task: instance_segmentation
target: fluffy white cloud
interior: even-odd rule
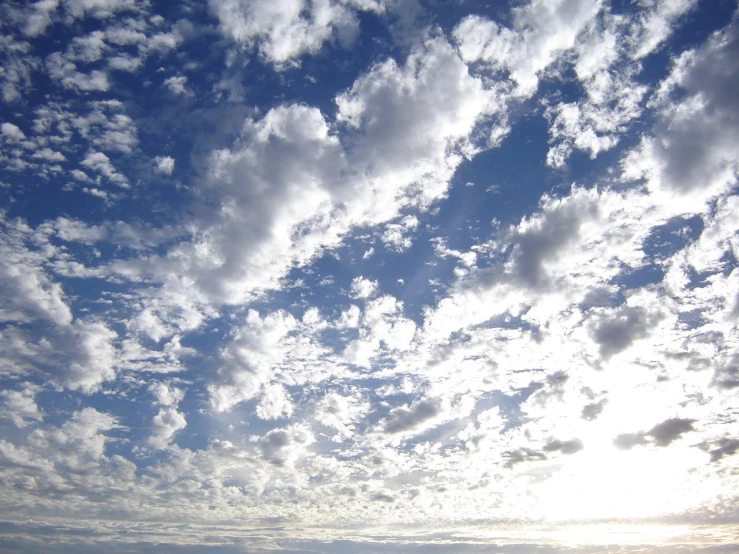
[[[449,44],[442,39],[433,39],[412,53],[404,68],[391,61],[376,67],[336,100],[339,106],[338,124],[334,130],[317,109],[297,105],[274,107],[260,120],[248,119],[235,146],[212,154],[209,178],[201,190],[204,199],[219,198],[212,215],[198,231],[194,240],[172,249],[167,258],[153,264],[150,272],[166,274],[164,287],[173,298],[199,296],[216,305],[241,303],[277,286],[291,266],[306,264],[326,247],[338,245],[347,232],[360,225],[373,225],[394,219],[402,208],[416,206],[424,208],[444,195],[455,168],[462,160],[462,153],[474,150],[468,136],[493,108],[492,99],[479,80],[473,78]],[[83,162],[119,184],[125,181],[98,152]],[[344,125],[351,127],[344,144],[342,140]],[[236,243],[232,239],[235,235],[243,238]]]
[[[173,94],[180,95],[186,95],[191,94],[186,86],[188,80],[186,76],[173,76],[165,79],[164,83]]]
[[[737,70],[733,62],[739,43],[736,22],[723,32],[715,35],[699,50],[683,54],[681,61],[676,64],[673,75],[667,80],[669,86],[657,100],[664,123],[658,137],[645,137],[640,148],[624,161],[625,177],[630,178],[647,177],[650,188],[656,191],[677,190],[693,202],[713,196],[735,182],[737,154],[739,150],[739,135],[736,131],[737,112],[735,98],[725,93],[737,83]]]
[[[633,26],[633,31],[628,40],[633,50],[632,56],[636,59],[640,59],[655,51],[672,32],[676,21],[691,10],[698,4],[698,0],[647,0],[641,4],[645,8],[645,13],[641,14]]]
[[[351,363],[368,368],[372,365],[372,360],[385,349],[399,351],[404,351],[409,349],[416,332],[416,324],[411,320],[403,317],[403,303],[389,295],[385,295],[366,302],[365,309],[360,318],[358,310],[350,310],[343,314],[339,322],[339,327],[358,327],[359,331],[357,338],[348,343],[344,350],[344,357]]]
[[[100,60],[103,56],[107,47],[104,40],[105,35],[103,31],[94,31],[88,35],[81,37],[75,37],[72,41],[65,54],[65,58],[69,61],[76,62],[91,63]]]
[[[23,223],[2,221],[2,233],[0,233],[0,250],[6,263],[0,269],[3,284],[0,299],[0,320],[7,321],[25,322],[40,319],[46,320],[60,326],[68,326],[72,321],[72,313],[66,302],[62,287],[51,279],[43,267],[50,253],[47,249],[33,247],[34,237],[33,230]]]
[[[156,170],[160,173],[170,175],[173,173],[175,165],[175,159],[169,156],[157,156],[155,159],[156,166]]]
[[[187,426],[187,422],[183,414],[172,408],[162,408],[154,417],[152,423],[152,433],[148,439],[148,444],[152,447],[158,449],[164,449],[170,444],[176,433],[183,429]]]
[[[275,312],[262,318],[257,311],[249,310],[244,327],[235,332],[232,343],[222,352],[223,365],[219,371],[219,376],[222,384],[210,388],[212,406],[218,411],[228,410],[238,403],[255,396],[263,384],[269,381],[272,373],[276,371],[287,357],[290,349],[296,346],[296,340],[289,335],[299,324],[292,315],[284,312]]]
[[[46,61],[46,66],[50,76],[65,88],[81,91],[107,91],[110,86],[107,74],[99,70],[92,70],[89,74],[77,71],[77,66],[73,62],[66,59],[60,53],[56,52],[50,55]]]
[[[24,92],[31,86],[31,78],[32,72],[39,64],[39,60],[31,54],[31,46],[28,42],[15,40],[11,35],[3,35],[0,39],[0,54],[2,54],[2,72],[0,72],[0,90],[3,100],[7,104],[13,103],[19,100]]]
[[[382,240],[387,246],[396,251],[401,252],[409,248],[412,244],[412,240],[409,235],[417,228],[419,223],[417,218],[411,215],[401,219],[400,223],[387,225],[381,237]]]
[[[119,336],[102,322],[77,320],[70,325],[50,328],[44,332],[33,331],[18,327],[6,326],[0,333],[0,342],[3,352],[0,362],[0,372],[6,375],[24,375],[33,371],[38,372],[55,385],[90,393],[99,390],[104,382],[115,378],[116,351],[113,342]]]
[[[463,59],[469,63],[484,62],[490,69],[507,71],[518,86],[518,95],[530,96],[537,89],[540,73],[546,69],[565,51],[575,46],[577,37],[591,22],[601,9],[601,0],[560,0],[549,2],[534,0],[514,9],[513,28],[503,27],[492,21],[476,16],[468,16],[455,28],[454,33]]]
[[[108,156],[101,152],[91,152],[82,160],[81,165],[98,173],[109,181],[123,188],[131,188],[125,176],[118,172]]]
[[[368,184],[374,194],[368,198],[367,191],[362,190],[362,201],[374,197],[370,222],[375,224],[395,217],[397,203],[426,206],[444,195],[454,171],[465,155],[472,155],[478,148],[471,135],[478,125],[501,109],[495,94],[485,89],[481,80],[471,76],[466,66],[447,42],[439,37],[427,41],[424,48],[416,49],[401,68],[392,60],[382,63],[356,81],[350,90],[336,99],[339,109],[338,120],[357,130],[360,135],[348,140],[351,165],[357,173],[364,172],[372,177]]]
[[[130,10],[136,7],[136,0],[65,0],[65,7],[73,17],[78,18],[88,15],[102,19],[106,19],[114,16],[117,12]]]
[[[360,276],[352,280],[350,293],[353,299],[367,299],[375,295],[378,289],[378,282],[367,279]]]
[[[156,382],[149,386],[150,391],[155,395],[159,404],[166,407],[176,407],[185,395],[183,390],[166,383]]]
[[[307,446],[314,442],[314,438],[309,428],[302,425],[295,425],[285,428],[273,429],[259,439],[259,445],[264,459],[270,463],[279,466],[292,465],[304,454]]]
[[[561,69],[555,67],[558,60],[566,64],[568,52],[575,52],[574,66],[575,72],[586,93],[584,98],[569,102],[544,100],[548,107],[546,114],[550,122],[550,140],[553,144],[546,159],[552,167],[562,167],[574,149],[584,151],[594,158],[601,152],[612,149],[618,142],[621,135],[642,112],[644,96],[649,88],[635,78],[642,70],[640,60],[657,49],[672,32],[678,20],[696,5],[694,0],[678,0],[662,2],[640,2],[637,10],[628,14],[614,14],[603,1],[589,1],[527,2],[514,10],[513,26],[508,28],[479,16],[468,16],[455,28],[454,35],[463,58],[467,62],[482,64],[487,71],[508,73],[517,86],[514,95],[525,98],[535,93],[540,79],[545,78],[547,71],[561,73]]]
[[[75,118],[74,125],[83,137],[89,139],[93,145],[103,150],[131,154],[138,144],[137,129],[132,119],[124,113],[115,113],[123,110],[122,102],[102,102],[94,103],[95,110],[87,116]],[[115,112],[107,116],[106,111]]]
[[[273,384],[265,387],[258,405],[256,411],[257,416],[265,420],[288,418],[293,414],[294,408],[293,404],[288,393],[284,387],[278,384]]]
[[[103,433],[119,428],[116,418],[110,415],[88,407],[76,412],[59,429],[38,429],[31,434],[29,441],[34,448],[52,455],[51,461],[57,466],[61,466],[73,470],[82,471],[97,464],[104,456],[108,437]]]
[[[571,524],[629,518],[710,522],[711,541],[721,532],[715,521],[736,521],[737,398],[739,347],[739,205],[736,186],[736,22],[678,58],[661,85],[640,64],[665,41],[693,2],[649,0],[625,7],[584,0],[518,2],[505,25],[471,15],[454,27],[455,47],[438,30],[413,27],[433,16],[433,6],[363,1],[211,2],[223,34],[263,56],[247,63],[231,40],[211,42],[206,60],[195,52],[214,31],[214,21],[186,22],[202,5],[179,6],[173,27],[146,2],[43,0],[13,13],[28,38],[85,18],[85,33],[61,39],[43,71],[54,70],[45,104],[19,112],[1,126],[3,180],[63,187],[61,203],[25,215],[33,225],[3,215],[0,238],[0,373],[4,380],[0,399],[0,497],[12,499],[7,525],[54,521],[52,542],[102,550],[111,534],[133,549],[147,542],[178,548],[327,549],[325,541],[357,538],[348,548],[390,547],[385,530],[410,529],[397,548],[426,539],[456,552],[527,535],[545,543],[613,541],[613,528]],[[344,61],[339,95],[304,104],[302,93],[324,94],[313,78],[324,68],[287,69],[361,20],[395,35],[403,28],[413,37],[351,81]],[[520,179],[496,174],[498,163],[517,163],[517,156],[484,155],[458,171],[465,160],[496,144],[533,111],[549,123],[550,148],[526,152]],[[142,116],[138,85],[153,91],[168,75],[186,75],[197,96],[166,95],[161,112]],[[623,145],[610,169],[576,156],[578,184],[560,187],[566,174],[545,169],[564,164],[575,149],[594,156]],[[27,60],[32,50],[10,40],[1,81],[21,91],[28,83],[7,73],[11,57]],[[33,190],[2,183],[8,214],[22,214]],[[251,109],[224,107],[217,84],[238,81]],[[644,543],[702,541],[675,536],[675,527],[650,525]],[[151,187],[142,172],[173,174],[174,157],[178,158],[177,187]],[[291,88],[264,105],[262,78]],[[107,91],[80,88],[95,70],[112,83]],[[159,142],[159,117],[183,118]],[[115,69],[144,70],[133,90]],[[204,64],[227,53],[226,78]],[[637,120],[641,134],[637,147],[622,137]],[[192,35],[198,42],[165,60],[166,53]],[[524,205],[528,194],[552,187],[535,206]],[[136,189],[105,191],[103,185],[136,182]],[[500,183],[500,196],[482,193],[489,182]],[[109,195],[106,206],[78,194]],[[533,520],[564,531],[532,529]],[[388,18],[357,12],[386,10]]]
[[[0,131],[5,139],[11,142],[17,142],[26,138],[25,134],[23,132],[20,128],[13,124],[8,122],[4,122],[0,127]]]
[[[52,22],[52,17],[58,8],[59,4],[59,0],[39,0],[33,3],[32,8],[27,15],[27,18],[24,29],[25,34],[31,36],[36,36],[42,34]]]
[[[39,422],[43,420],[43,413],[39,408],[34,398],[39,389],[32,386],[28,386],[22,390],[5,390],[0,392],[0,396],[3,399],[0,408],[0,417],[11,419],[16,426],[23,429],[33,422]]]
[[[550,130],[550,141],[554,143],[548,155],[548,163],[556,168],[562,166],[574,149],[586,152],[593,158],[603,151],[612,149],[618,142],[621,135],[643,111],[643,101],[649,87],[636,79],[642,70],[641,59],[654,51],[675,29],[677,20],[695,6],[696,2],[689,0],[679,0],[668,2],[641,2],[638,12],[627,15],[615,15],[605,9],[587,28],[575,45],[576,57],[575,72],[586,92],[586,97],[576,102],[559,103],[549,108]]]
[[[7,375],[22,375],[32,371],[41,372],[56,385],[91,392],[99,389],[102,383],[114,377],[115,349],[113,342],[118,336],[105,323],[91,319],[75,319],[61,285],[53,280],[44,266],[59,253],[47,240],[43,232],[35,232],[24,224],[3,222],[0,244],[3,259],[10,262],[4,265],[3,285],[0,289],[0,314],[7,325],[0,331],[0,338],[3,354],[0,358],[0,371]]]
[[[332,440],[340,442],[350,438],[355,434],[357,423],[363,420],[370,409],[370,403],[363,398],[360,390],[355,389],[343,394],[337,391],[328,391],[318,403],[315,410],[315,418],[321,425],[329,428],[333,431]]]
[[[316,54],[325,42],[338,39],[344,45],[351,44],[358,33],[358,21],[354,10],[369,10],[378,12],[383,10],[383,3],[370,1],[337,2],[332,0],[280,0],[276,2],[265,0],[250,1],[240,0],[210,0],[209,5],[219,21],[221,31],[230,38],[249,47],[258,47],[260,52],[268,61],[278,64],[290,62],[304,54]]]

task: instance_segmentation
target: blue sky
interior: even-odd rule
[[[396,0],[225,0],[166,2],[131,0],[42,0],[2,3],[0,17],[0,552],[462,552],[734,552],[738,547],[739,371],[739,197],[739,25],[735,0],[523,0],[503,3]]]

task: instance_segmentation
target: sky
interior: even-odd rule
[[[739,546],[739,9],[736,0],[182,0],[5,0],[0,12],[0,553],[110,553],[439,554],[647,552],[737,553]]]

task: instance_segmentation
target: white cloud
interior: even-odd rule
[[[107,91],[110,86],[106,72],[98,70],[93,70],[88,74],[77,71],[77,67],[73,62],[66,60],[60,53],[57,52],[50,54],[46,61],[46,66],[50,76],[63,87],[80,91]]]
[[[33,3],[33,10],[28,13],[24,33],[30,36],[37,36],[44,33],[48,27],[52,22],[52,17],[58,8],[59,4],[59,0],[39,0]]]
[[[136,0],[64,0],[66,8],[72,17],[81,18],[89,15],[96,18],[102,19],[106,19],[114,16],[117,12],[131,10],[136,8]]]
[[[147,35],[135,26],[127,27],[125,24],[118,26],[110,26],[105,29],[105,37],[108,42],[121,46],[134,45],[145,43],[147,39]]]
[[[61,153],[53,150],[47,147],[46,147],[35,152],[32,157],[34,158],[43,160],[51,162],[58,161],[64,161],[66,160],[65,156]]]
[[[37,429],[29,436],[29,443],[35,455],[46,459],[46,463],[50,463],[56,468],[65,473],[71,473],[91,470],[104,460],[106,444],[109,439],[105,432],[120,428],[116,418],[109,414],[98,411],[93,408],[88,407],[74,413],[70,419],[66,421],[58,428]],[[48,477],[53,481],[53,474]]]
[[[107,237],[107,230],[101,226],[89,226],[78,220],[71,220],[67,218],[61,217],[55,221],[56,232],[61,239],[67,241],[82,242],[88,244],[92,244]]]
[[[92,145],[102,150],[122,152],[130,155],[138,144],[137,127],[131,117],[122,112],[124,108],[123,103],[117,100],[91,102],[93,109],[88,115],[73,117],[72,124],[82,137],[90,141]]]
[[[602,7],[601,0],[560,0],[548,2],[541,0],[534,0],[514,9],[513,28],[503,27],[492,21],[476,16],[468,16],[455,28],[454,34],[464,60],[469,63],[482,61],[492,69],[508,71],[518,87],[518,95],[529,96],[536,91],[540,74],[552,64],[564,52],[574,47],[578,36],[594,19]]]
[[[106,34],[102,31],[94,31],[86,36],[73,38],[64,56],[66,60],[73,62],[92,63],[100,60],[107,49],[104,39]]]
[[[339,322],[339,328],[345,328],[358,327],[359,331],[357,338],[348,343],[343,353],[346,360],[353,364],[367,368],[371,367],[373,359],[385,349],[392,351],[405,351],[409,349],[416,333],[416,324],[411,320],[403,317],[403,303],[388,294],[366,302],[365,311],[358,317],[361,312],[353,306],[341,315]]]
[[[103,152],[90,152],[80,164],[98,173],[109,181],[123,188],[131,188],[125,176],[118,172],[108,157]]]
[[[354,436],[357,423],[361,421],[370,410],[370,403],[362,397],[361,391],[354,389],[344,394],[332,390],[328,391],[318,403],[315,410],[315,419],[322,425],[331,429],[336,433],[330,438],[334,441],[341,442]]]
[[[359,326],[359,322],[361,315],[361,311],[359,307],[355,305],[351,305],[348,309],[343,311],[337,323],[336,322],[337,327],[341,329],[356,328]]]
[[[448,257],[453,257],[458,258],[463,265],[469,268],[474,267],[477,260],[477,253],[474,251],[463,252],[454,249],[450,249],[442,238],[438,238],[434,240],[434,249],[437,255],[443,258]]]
[[[739,207],[736,185],[735,25],[680,57],[650,100],[638,57],[668,36],[648,19],[658,12],[671,29],[686,3],[644,1],[621,14],[603,2],[563,1],[517,3],[507,28],[471,17],[457,27],[458,52],[434,29],[405,44],[407,61],[381,60],[345,88],[326,112],[299,102],[251,111],[236,139],[206,131],[167,145],[151,139],[152,120],[137,120],[123,79],[96,101],[76,88],[2,126],[4,166],[53,175],[52,162],[69,166],[67,215],[26,214],[35,226],[4,218],[0,230],[0,371],[6,380],[0,403],[6,432],[0,440],[0,497],[14,499],[9,525],[43,522],[55,513],[54,536],[43,529],[33,536],[103,551],[110,535],[135,549],[146,543],[194,549],[202,547],[326,550],[326,542],[353,537],[350,549],[407,547],[426,539],[455,551],[491,544],[490,521],[506,523],[492,531],[502,550],[520,550],[521,535],[560,545],[579,533],[578,543],[613,542],[613,518],[649,518],[649,532],[630,525],[624,534],[644,548],[639,532],[691,547],[701,541],[663,522],[735,520],[736,493],[731,474],[739,448],[729,423],[738,409]],[[550,165],[562,165],[576,149],[592,156],[617,147],[636,120],[643,140],[597,177],[561,189],[566,172],[544,172],[541,148],[519,183],[470,163],[459,176],[481,185],[449,191],[449,181],[464,161],[502,137],[510,114],[550,118]],[[109,17],[111,27],[63,52],[88,72],[125,56],[132,66],[206,30],[179,23],[176,30],[138,1],[136,18],[119,17],[127,2],[77,2],[78,17]],[[267,26],[243,40],[269,60],[285,37],[284,66],[336,36],[336,12],[319,22],[316,9],[381,10],[379,3],[295,2],[306,9],[287,17],[284,29],[306,28],[306,36],[275,37]],[[126,183],[140,171],[173,173],[172,151],[188,157],[201,176],[178,175],[183,184],[163,192],[141,185],[118,204],[101,205],[78,193],[106,195],[102,183]],[[162,62],[162,75],[195,74],[200,61],[188,50]],[[35,34],[52,24],[72,24],[69,10],[44,2]],[[9,171],[8,214],[21,213],[25,193],[14,183],[36,181]],[[284,9],[286,4],[233,3],[247,25],[256,9]],[[460,230],[455,211],[470,199],[483,202]],[[534,207],[518,204],[553,182],[558,186]],[[367,16],[368,23],[403,27],[393,1],[388,20]],[[518,197],[483,194],[491,179]],[[396,527],[413,527],[393,542],[376,530]],[[579,177],[602,169],[577,155]],[[213,127],[221,125],[219,106],[203,110]],[[232,49],[231,70],[243,61],[232,44],[211,47]],[[571,521],[609,521],[608,527],[573,526]],[[169,523],[174,509],[192,533]],[[434,19],[432,7],[424,5],[413,17]],[[518,103],[551,76],[541,95]],[[194,4],[176,12],[183,18],[198,12]],[[180,149],[191,138],[199,145],[193,153]],[[272,75],[287,87],[291,72]],[[413,257],[393,254],[414,244]],[[570,85],[558,96],[556,78]],[[106,405],[115,415],[84,407]],[[150,531],[141,521],[165,522]],[[368,248],[378,238],[390,248]],[[84,28],[109,24],[87,19]]]
[[[642,114],[642,103],[649,87],[636,79],[642,70],[641,58],[654,51],[660,43],[673,32],[676,21],[697,3],[690,0],[679,0],[667,2],[641,2],[636,13],[615,15],[606,10],[582,33],[575,46],[575,71],[586,92],[586,97],[576,102],[561,102],[548,109],[547,116],[550,121],[550,141],[554,143],[548,154],[547,163],[554,167],[562,167],[574,149],[586,152],[593,158],[603,151],[612,149],[632,122]]]
[[[28,386],[22,390],[4,390],[0,392],[0,396],[3,400],[0,409],[0,417],[11,419],[16,426],[23,429],[33,422],[39,422],[43,420],[43,413],[39,408],[34,398],[38,390],[32,386]]]
[[[646,8],[646,12],[639,17],[629,38],[633,51],[632,56],[636,59],[640,59],[655,51],[672,32],[676,21],[691,10],[698,4],[698,0],[646,0],[640,4]]]
[[[413,230],[417,229],[419,222],[415,216],[410,215],[401,219],[400,223],[386,225],[385,230],[381,237],[386,246],[398,252],[401,252],[410,248],[412,244],[412,240],[409,236]]]
[[[66,302],[62,287],[50,278],[43,266],[47,259],[47,252],[29,247],[28,243],[33,243],[32,229],[21,223],[10,223],[3,221],[3,232],[0,236],[0,246],[2,257],[6,262],[0,269],[3,283],[0,312],[3,321],[31,321],[37,319],[47,320],[57,325],[66,326],[72,322],[72,313]]]
[[[150,391],[155,395],[159,404],[165,407],[174,407],[176,408],[179,403],[184,397],[184,392],[183,390],[166,383],[160,382],[154,382],[149,387]]]
[[[701,48],[690,56],[687,64],[676,64],[674,73],[668,80],[685,94],[680,100],[665,99],[659,105],[664,124],[658,137],[645,137],[640,147],[624,160],[624,177],[629,178],[646,178],[653,191],[679,191],[691,204],[711,197],[736,181],[736,160],[739,156],[739,135],[736,131],[737,112],[735,99],[725,91],[737,81],[737,71],[733,62],[739,42],[739,36],[735,22],[724,31],[715,35]]]
[[[186,86],[187,80],[188,80],[186,76],[173,76],[165,79],[164,83],[169,89],[173,94],[180,95],[187,95],[191,94],[189,90]]]
[[[353,299],[368,299],[376,294],[378,287],[378,282],[367,279],[360,276],[352,280],[350,293]]]
[[[295,344],[295,340],[290,337],[290,333],[295,329],[298,323],[292,315],[284,312],[276,312],[262,318],[255,310],[250,310],[244,326],[236,331],[232,342],[222,353],[223,364],[219,372],[222,384],[210,387],[211,401],[216,412],[228,410],[241,401],[251,398],[257,394],[263,383],[268,382],[274,372],[285,359],[291,346]]]
[[[5,122],[0,127],[0,131],[7,141],[12,142],[17,142],[26,139],[25,135],[21,129],[15,125],[11,123]]]
[[[280,64],[290,62],[304,54],[317,54],[324,42],[338,39],[342,44],[349,45],[358,33],[358,23],[355,10],[382,11],[381,2],[353,2],[282,0],[275,2],[264,0],[251,1],[239,0],[210,0],[209,6],[219,20],[221,32],[228,37],[249,47],[257,47],[264,58],[273,63]]]
[[[4,265],[3,286],[0,290],[0,317],[8,324],[0,332],[2,351],[0,358],[0,371],[6,375],[21,375],[38,372],[56,385],[89,392],[98,391],[102,383],[115,377],[115,348],[112,342],[118,337],[105,323],[91,319],[75,319],[61,285],[53,280],[44,266],[60,254],[48,241],[44,231],[33,231],[21,222],[5,223],[0,236],[0,247],[3,259],[11,262]]]
[[[207,184],[202,187],[202,195],[218,194],[220,201],[213,216],[197,235],[195,241],[177,246],[160,265],[168,274],[166,287],[175,290],[183,287],[173,280],[187,279],[190,296],[193,288],[215,305],[241,303],[267,289],[275,288],[292,264],[306,264],[324,248],[338,244],[353,227],[392,220],[404,206],[426,206],[445,195],[450,179],[464,152],[473,148],[467,137],[492,107],[481,82],[469,76],[466,67],[443,39],[433,39],[412,54],[404,68],[388,61],[357,81],[349,91],[338,98],[339,121],[352,126],[349,152],[345,148],[340,133],[341,125],[335,132],[317,109],[296,105],[273,108],[260,120],[247,119],[239,139],[232,148],[214,152]],[[171,261],[181,262],[181,270],[171,272]],[[108,167],[99,162],[100,171]]]
[[[272,384],[264,387],[260,401],[257,406],[256,413],[258,417],[264,420],[272,420],[288,418],[293,414],[294,408],[293,404],[288,393],[284,387],[278,384]]]
[[[150,446],[157,449],[164,449],[170,444],[176,434],[187,426],[187,423],[184,415],[173,408],[162,408],[154,417],[152,423],[152,433],[147,441]]]
[[[126,55],[122,55],[118,56],[112,56],[107,59],[108,67],[113,70],[133,72],[137,71],[143,63],[142,59],[138,57],[134,57]]]
[[[104,382],[115,379],[116,352],[112,342],[118,337],[116,333],[112,331],[103,323],[78,320],[71,325],[49,329],[45,332],[35,332],[12,326],[5,327],[0,333],[0,342],[3,352],[0,362],[0,371],[7,375],[21,375],[37,372],[56,385],[89,393],[99,390]]]
[[[631,122],[641,115],[643,98],[649,88],[635,78],[643,70],[639,60],[654,51],[672,32],[677,21],[696,5],[694,0],[651,1],[639,3],[636,11],[628,14],[614,14],[599,1],[592,0],[548,2],[532,1],[514,9],[513,27],[507,28],[478,16],[468,16],[455,28],[454,35],[464,60],[473,63],[482,62],[486,70],[494,72],[507,71],[518,87],[514,95],[528,98],[536,91],[539,81],[547,70],[562,73],[555,65],[557,61],[567,62],[566,53],[575,52],[574,69],[586,93],[585,97],[575,101],[563,102],[557,98],[553,105],[545,97],[546,115],[550,122],[550,140],[553,144],[546,158],[551,167],[562,167],[575,149],[586,152],[593,157],[614,147]]]
[[[160,173],[167,175],[171,175],[173,173],[175,165],[175,159],[169,156],[157,156],[154,160],[156,164],[156,170]]]
[[[375,202],[370,203],[375,211],[370,220],[374,224],[398,216],[394,209],[398,203],[426,206],[445,195],[450,178],[464,155],[471,155],[477,148],[470,136],[478,124],[499,109],[494,94],[485,90],[481,81],[470,76],[466,66],[445,40],[438,38],[427,41],[423,47],[412,52],[404,66],[400,67],[392,60],[385,62],[357,80],[349,91],[336,99],[339,109],[338,120],[358,130],[360,135],[350,142],[352,149],[351,161],[357,172],[368,172],[373,177],[368,185],[374,189]]]
[[[0,53],[3,57],[2,68],[0,75],[0,89],[3,101],[8,105],[19,100],[24,92],[31,87],[32,82],[31,78],[32,72],[39,64],[38,59],[31,55],[31,45],[25,41],[17,41],[10,35],[2,35],[0,39]]]
[[[301,425],[295,425],[282,429],[273,429],[258,440],[262,451],[262,455],[265,460],[277,466],[292,465],[303,455],[307,446],[314,442],[314,438],[308,427]]]

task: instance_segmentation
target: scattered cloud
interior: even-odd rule
[[[738,488],[731,470],[739,445],[734,429],[739,381],[739,200],[737,194],[737,17],[734,6],[692,1],[525,0],[492,6],[451,5],[373,0],[229,0],[163,6],[140,0],[40,0],[1,6],[0,91],[6,111],[0,126],[0,496],[7,498],[0,550],[236,549],[283,551],[471,551],[735,550]]]

